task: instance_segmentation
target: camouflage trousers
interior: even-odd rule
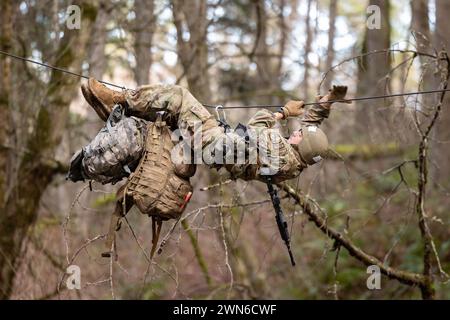
[[[202,148],[214,141],[216,137],[223,135],[224,131],[222,127],[218,126],[217,121],[187,89],[177,85],[158,85],[145,85],[127,93],[126,97],[129,108],[128,112],[132,115],[138,117],[151,121],[155,121],[157,117],[157,112],[163,111],[167,113],[165,119],[168,123],[182,131],[187,132],[194,142],[198,141],[201,145],[195,146]]]

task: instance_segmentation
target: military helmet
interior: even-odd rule
[[[312,165],[316,163],[321,161],[325,155],[328,149],[328,140],[326,135],[321,129],[316,126],[303,126],[301,130],[303,138],[297,147],[301,157],[308,165]]]

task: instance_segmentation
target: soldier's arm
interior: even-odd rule
[[[267,110],[259,110],[251,119],[248,124],[250,126],[257,126],[271,128],[276,124],[276,121],[290,117],[296,117],[302,115],[304,112],[304,101],[299,101],[291,100],[284,105],[278,112],[271,112]]]
[[[276,124],[277,118],[276,114],[278,114],[265,109],[260,109],[262,110],[257,111],[253,117],[252,117],[248,123],[249,128],[250,127],[262,127],[271,128],[275,126]]]
[[[307,110],[304,114],[301,120],[302,124],[309,125],[314,125],[319,126],[323,121],[323,120],[328,118],[330,113],[331,105],[331,103],[318,103],[307,109]],[[318,99],[318,102],[324,102],[328,101],[325,96]]]
[[[306,125],[314,125],[319,126],[323,121],[323,120],[328,118],[330,113],[332,102],[327,102],[334,100],[343,100],[342,102],[347,103],[352,103],[349,101],[345,101],[344,99],[347,91],[347,86],[334,86],[330,90],[328,94],[324,96],[317,96],[317,103],[307,110],[303,116],[301,122]]]

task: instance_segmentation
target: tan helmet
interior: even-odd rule
[[[302,126],[302,134],[303,138],[297,147],[301,157],[308,165],[312,165],[316,163],[321,161],[324,157],[328,149],[328,140],[326,135],[321,129],[316,126]]]

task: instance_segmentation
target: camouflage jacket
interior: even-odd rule
[[[301,158],[295,145],[289,144],[276,126],[277,122],[273,113],[264,109],[258,111],[250,120],[247,125],[247,129],[253,134],[257,136],[257,143],[250,144],[249,149],[249,156],[245,164],[239,164],[225,165],[225,168],[229,171],[233,178],[240,178],[246,180],[257,180],[264,181],[269,174],[274,182],[278,182],[291,179],[297,177],[308,166]],[[322,105],[316,104],[306,111],[301,120],[303,125],[320,125],[324,119],[328,118],[330,110]],[[251,160],[255,160],[255,151],[257,154],[256,162]]]

